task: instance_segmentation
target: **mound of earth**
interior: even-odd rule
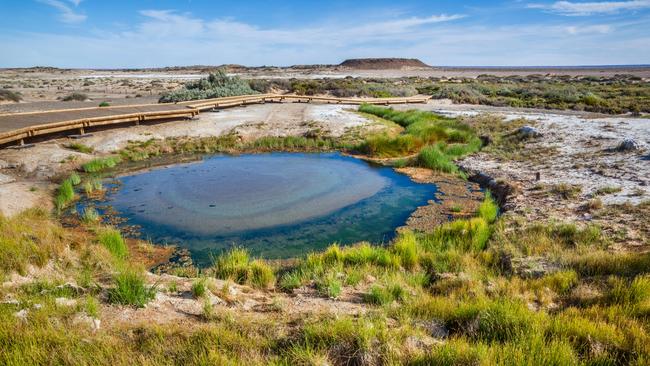
[[[348,59],[341,63],[339,66],[347,67],[355,69],[363,69],[380,70],[393,69],[416,68],[428,68],[430,67],[418,59],[394,58],[365,58],[361,59]]]

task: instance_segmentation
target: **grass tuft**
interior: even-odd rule
[[[156,291],[156,286],[147,286],[142,272],[134,269],[127,269],[115,275],[114,282],[114,287],[109,290],[108,295],[109,302],[118,304],[135,306],[136,307],[143,307],[151,300],[155,297]]]
[[[118,229],[107,228],[100,231],[97,238],[98,242],[102,245],[111,253],[114,258],[121,260],[125,259],[128,255],[128,249]]]
[[[232,280],[240,284],[246,284],[258,288],[265,288],[272,287],[275,281],[275,275],[273,269],[267,264],[260,260],[251,260],[248,251],[242,248],[234,248],[229,251],[217,257],[214,261],[212,269],[217,278]]]
[[[100,158],[94,159],[82,165],[82,171],[89,173],[98,173],[113,167],[121,161],[120,156],[111,156],[113,157]]]

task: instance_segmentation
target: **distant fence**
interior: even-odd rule
[[[23,144],[26,139],[38,136],[44,136],[67,131],[77,131],[82,135],[87,128],[122,124],[132,122],[136,124],[146,121],[157,121],[182,118],[193,118],[202,111],[254,104],[273,102],[343,104],[355,105],[366,104],[389,105],[394,104],[425,103],[432,97],[424,96],[397,98],[344,98],[313,96],[281,95],[275,94],[259,94],[190,101],[175,103],[153,104],[106,107],[95,107],[36,112],[0,114],[0,145],[7,145],[13,143]]]

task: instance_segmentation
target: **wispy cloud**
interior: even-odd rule
[[[605,24],[597,24],[599,25],[575,26],[568,26],[565,28],[567,32],[572,35],[587,34],[595,34],[593,33],[606,34],[612,32],[612,26]]]
[[[87,18],[87,16],[83,14],[76,12],[71,6],[64,2],[59,0],[37,0],[40,2],[47,5],[51,6],[59,11],[59,19],[65,23],[72,24],[84,22]],[[76,7],[80,4],[82,0],[69,0],[69,2]]]
[[[139,13],[146,17],[146,21],[140,24],[136,33],[141,36],[159,38],[175,37],[196,38],[215,40],[229,40],[238,39],[242,41],[290,44],[338,43],[365,42],[388,40],[403,40],[407,34],[412,38],[418,31],[439,23],[450,22],[463,18],[464,15],[457,14],[449,15],[443,14],[424,17],[408,17],[372,22],[357,22],[353,24],[329,24],[317,27],[309,26],[298,28],[262,28],[255,25],[241,22],[231,18],[225,18],[210,20],[206,20],[194,17],[188,14],[181,14],[171,10],[144,10]]]
[[[544,9],[545,10],[567,16],[586,16],[600,14],[611,14],[623,11],[638,10],[650,8],[650,0],[635,0],[631,1],[616,1],[594,2],[580,2],[558,1],[551,4],[528,4],[528,8]]]

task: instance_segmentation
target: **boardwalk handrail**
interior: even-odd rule
[[[116,111],[116,114],[101,116],[81,118],[33,125],[4,132],[0,132],[0,145],[5,145],[14,142],[18,142],[22,144],[25,138],[66,131],[78,130],[83,134],[84,128],[131,122],[137,122],[177,118],[190,118],[198,115],[200,111],[211,109],[217,109],[243,105],[271,102],[302,102],[309,103],[313,102],[356,105],[363,104],[378,104],[387,105],[392,104],[425,103],[432,98],[428,96],[421,96],[397,98],[343,98],[323,96],[310,96],[275,94],[256,94],[248,95],[197,100],[174,103],[144,104],[106,107],[93,107],[37,112],[29,112],[0,114],[0,118],[7,117],[54,114],[55,113],[82,111]],[[157,107],[155,106],[176,107],[178,108],[155,111],[143,111],[132,113],[119,113],[121,109],[141,107]]]

